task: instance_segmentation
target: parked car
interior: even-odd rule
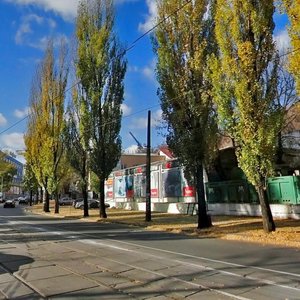
[[[58,201],[60,206],[61,204],[61,206],[68,205],[72,205],[74,200],[75,199],[73,199],[69,197],[63,197],[62,199],[61,197]]]
[[[27,197],[19,197],[18,200],[19,204],[28,204],[29,200],[29,197],[25,196]]]
[[[15,204],[14,200],[8,200],[4,203],[3,207],[6,208],[15,208]]]
[[[74,200],[72,204],[73,206],[74,208],[78,202],[83,202],[84,199],[82,198],[78,198]]]
[[[99,200],[92,199],[88,199],[88,207],[92,209],[95,208],[99,208],[100,203]],[[77,202],[75,205],[75,208],[79,209],[83,209],[84,208],[84,204],[82,200],[81,202]],[[105,204],[106,209],[107,208],[111,206],[109,204]]]
[[[2,197],[0,197],[0,203],[4,203],[5,201],[6,200]]]

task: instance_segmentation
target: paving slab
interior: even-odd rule
[[[54,264],[50,262],[42,260],[36,260],[32,262],[32,260],[25,259],[25,260],[18,261],[14,261],[4,262],[3,265],[9,270],[13,273],[16,271],[25,269],[29,269],[46,266],[50,266]]]
[[[173,261],[166,261],[155,259],[144,259],[139,261],[138,261],[133,264],[136,267],[144,268],[149,270],[154,271],[162,270],[167,268],[174,267],[179,265],[177,262]]]
[[[68,300],[72,299],[89,300],[97,300],[101,299],[108,300],[132,300],[132,297],[112,289],[106,288],[108,287],[98,286],[100,287],[91,288],[64,294],[51,297],[47,298],[50,300]]]
[[[46,245],[46,250],[49,252],[53,252],[59,254],[63,254],[67,255],[68,252],[73,252],[73,250],[69,248],[65,247],[60,243],[57,243],[53,242]],[[41,248],[45,248],[44,244]]]
[[[140,261],[145,261],[145,255],[138,254],[134,253],[128,253],[120,252],[122,253],[114,254],[116,255],[112,254],[110,256],[111,260],[112,259],[119,262],[128,264],[135,265],[135,263],[142,262]]]
[[[2,251],[8,249],[16,249],[16,247],[11,245],[7,243],[5,243],[1,241],[0,244],[0,248]]]
[[[232,297],[228,295],[222,294],[209,290],[202,290],[198,292],[191,295],[184,299],[189,300],[197,300],[201,299],[210,300],[230,300],[234,299]]]
[[[88,277],[98,282],[112,287],[122,283],[125,283],[132,280],[127,278],[118,276],[116,273],[111,272],[107,271],[108,272],[99,272],[87,275]]]
[[[25,281],[30,281],[40,279],[44,279],[48,278],[57,277],[64,275],[68,275],[72,273],[71,272],[65,269],[61,268],[57,266],[44,266],[46,267],[41,267],[30,269],[23,269],[16,272],[13,274],[21,278]]]
[[[190,281],[191,280],[198,275],[201,276],[202,272],[205,271],[206,271],[206,269],[199,266],[200,267],[195,267],[188,265],[178,265],[176,266],[163,269],[159,272],[163,274],[167,277],[171,276],[172,277],[176,277],[181,279]]]
[[[148,300],[168,300],[172,299],[173,300],[174,298],[167,297],[162,295],[157,296],[148,298],[146,299]]]
[[[166,278],[153,272],[151,272],[144,270],[134,269],[132,270],[126,271],[121,273],[121,276],[124,277],[128,278],[132,280],[143,282],[156,281],[164,278]]]
[[[295,300],[299,300],[300,298],[300,290],[292,289],[284,289],[278,286],[264,285],[266,286],[259,286],[253,289],[248,291],[241,294],[240,295],[246,298],[257,299],[255,300],[264,299],[278,299]]]
[[[92,258],[85,260],[89,263],[93,264],[102,269],[103,269],[117,273],[119,273],[127,271],[133,269],[133,267],[117,262],[103,258]]]
[[[33,290],[29,288],[21,282],[19,280],[15,279],[16,280],[4,283],[1,283],[0,286],[0,291],[9,299],[15,299],[21,297],[27,297],[27,299],[31,299],[32,297],[36,295]]]
[[[29,281],[30,285],[35,287],[35,289],[39,291],[39,293],[46,297],[74,291],[77,291],[98,286],[96,282],[87,279],[80,276],[74,275],[66,275],[64,276],[55,277],[49,278]]]
[[[16,280],[16,278],[12,275],[8,273],[4,273],[0,275],[0,284],[3,283],[11,282]]]
[[[74,251],[72,252],[68,252],[66,256],[66,254],[57,254],[52,252],[43,259],[50,260],[59,264],[62,262],[69,261],[81,260],[85,259],[89,256],[85,253]]]
[[[190,295],[199,291],[199,288],[183,282],[173,280],[168,278],[146,283],[142,283],[138,281],[128,281],[128,282],[116,285],[115,288],[120,290],[131,295],[140,299],[145,299],[152,298],[159,295],[163,295],[170,298],[175,299],[183,299]]]
[[[160,280],[151,282],[144,285],[147,289],[150,289],[157,292],[161,295],[169,296],[173,297],[177,297],[181,299],[186,297],[194,293],[199,291],[201,288],[192,284],[174,279],[170,278],[165,278]]]
[[[84,275],[98,272],[103,270],[101,269],[95,265],[90,264],[84,261],[84,260],[73,259],[71,260],[66,260],[64,261],[62,260],[56,263],[60,266],[64,267],[72,271],[73,272],[78,273]]]

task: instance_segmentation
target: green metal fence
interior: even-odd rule
[[[300,204],[300,183],[299,176],[280,176],[282,177],[277,177],[269,178],[267,181],[267,190],[268,196],[270,203],[291,204]]]
[[[213,182],[206,183],[206,194],[208,203],[259,203],[258,196],[254,187],[249,183],[245,180],[231,180],[233,181]],[[279,177],[275,177],[267,179],[267,195],[270,203],[287,204],[300,204],[300,176],[283,176]]]
[[[233,181],[214,182],[210,182],[206,184],[206,194],[208,203],[258,203],[258,197],[253,186],[249,185],[249,183],[245,180],[231,180]]]

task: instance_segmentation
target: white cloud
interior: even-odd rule
[[[290,44],[290,38],[288,33],[287,30],[283,30],[279,32],[274,37],[274,38],[276,45],[276,46],[280,53],[282,53],[287,52],[291,45]]]
[[[6,2],[9,2],[14,4],[26,6],[30,5],[34,5],[46,11],[51,11],[62,16],[65,20],[73,20],[75,17],[77,12],[77,8],[79,1],[80,0],[63,0],[65,1],[59,0],[6,0]]]
[[[146,17],[146,19],[144,23],[139,23],[138,28],[140,32],[144,32],[144,33],[151,29],[156,23],[157,11],[157,5],[156,0],[146,0],[146,3],[148,7],[149,13]]]
[[[15,36],[15,41],[17,45],[26,45],[35,48],[44,50],[47,45],[49,38],[48,36],[35,37],[33,27],[37,26],[41,27],[43,26],[49,32],[49,36],[52,36],[53,30],[56,26],[56,22],[50,18],[44,18],[39,16],[35,14],[30,14],[23,17],[21,21],[21,24],[18,29]],[[66,39],[65,35],[56,35],[54,39],[54,46],[56,46],[62,38]]]
[[[20,45],[23,44],[24,40],[29,34],[33,33],[31,23],[36,23],[40,25],[41,24],[44,22],[44,19],[41,17],[35,14],[31,14],[26,16],[22,19],[22,22],[16,33],[15,38],[15,42]]]
[[[0,126],[3,126],[7,124],[7,120],[1,112],[0,114]]]
[[[132,145],[130,146],[125,149],[124,148],[124,153],[129,154],[131,154],[136,153],[136,152],[138,148],[138,146],[136,145]]]
[[[139,70],[140,69],[136,66],[129,65],[127,71],[130,72],[138,72]]]
[[[24,136],[24,134],[15,132],[15,133],[1,135],[0,137],[0,141],[2,148],[8,148],[12,149],[17,150],[25,149]]]
[[[156,81],[155,72],[156,62],[154,58],[151,63],[143,68],[142,70],[142,74],[147,78],[153,81]]]
[[[155,67],[156,69],[156,59],[153,59],[152,61],[145,66],[143,67],[133,66],[129,66],[128,71],[134,73],[140,73],[146,78],[152,81],[156,82]]]
[[[24,107],[26,108],[19,110],[21,109],[16,109],[14,112],[14,116],[21,119],[22,118],[23,118],[29,114],[29,112],[30,108],[28,107]]]
[[[139,118],[135,118],[129,126],[132,129],[143,129],[147,128],[147,117],[141,117]],[[159,109],[151,114],[151,127],[155,127],[159,125],[161,123],[162,117],[162,110]]]
[[[33,5],[38,7],[46,12],[51,11],[61,16],[64,20],[68,21],[72,21],[75,19],[77,12],[78,4],[80,0],[4,0],[7,2],[14,4],[26,6]],[[128,2],[134,2],[138,0],[116,0],[115,2],[116,4],[120,4]]]
[[[123,116],[127,116],[131,113],[132,109],[131,107],[123,103],[121,106],[121,109],[123,113]]]

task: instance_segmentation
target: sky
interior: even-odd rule
[[[78,0],[0,0],[0,17],[1,21],[0,30],[0,149],[21,150],[25,148],[23,139],[23,135],[26,130],[26,120],[21,121],[28,113],[28,101],[32,78],[38,64],[43,56],[46,43],[49,38],[53,38],[57,42],[63,37],[70,43],[74,34],[74,22],[77,11]],[[125,94],[123,106],[123,116],[121,133],[123,149],[129,152],[136,147],[136,143],[129,134],[130,130],[142,144],[146,143],[147,110],[151,110],[152,116],[152,127],[151,136],[153,148],[165,141],[158,126],[161,119],[161,111],[157,94],[158,84],[155,77],[155,58],[149,36],[147,36],[137,42],[134,48],[127,53],[128,66],[125,81]],[[122,44],[129,47],[132,42],[155,24],[156,0],[115,0],[116,18],[116,32]],[[286,16],[275,13],[274,18],[276,26],[274,36],[278,46],[283,52],[288,47],[289,41],[286,26],[287,20]],[[18,122],[13,128],[9,128]]]

